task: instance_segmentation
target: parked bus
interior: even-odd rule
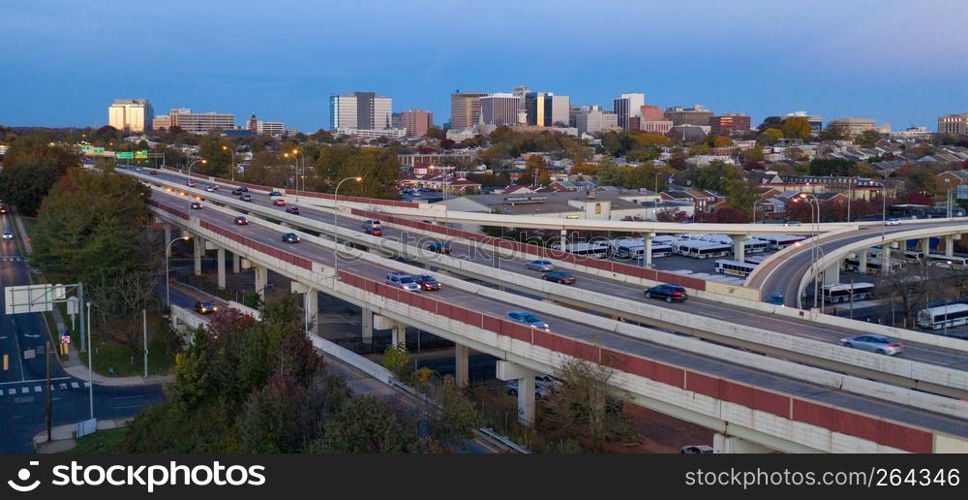
[[[853,301],[867,300],[873,298],[875,288],[874,284],[862,282],[852,284],[843,284],[825,285],[822,289],[822,296],[825,303],[831,303],[850,302],[853,295]]]
[[[724,257],[731,254],[733,247],[729,245],[712,242],[697,240],[681,240],[673,244],[673,253],[680,255],[700,259]]]
[[[867,259],[867,268],[866,273],[870,275],[876,274],[880,272],[882,268],[882,263],[881,259],[872,257]],[[844,270],[855,272],[860,272],[860,260],[856,257],[844,259]],[[893,259],[890,261],[892,270],[896,270],[903,266],[903,262],[898,259]]]
[[[608,241],[611,252],[611,255],[619,258],[640,260],[643,258],[645,245],[644,240],[640,238],[621,238]],[[653,259],[659,257],[665,257],[672,254],[672,246],[665,243],[658,243],[653,239],[651,250]]]
[[[604,259],[608,257],[610,252],[609,246],[603,242],[597,242],[593,243],[585,242],[580,243],[566,244],[564,247],[564,251],[578,255],[580,255]],[[559,243],[551,244],[551,248],[557,250],[563,249]]]
[[[763,255],[759,255],[757,256],[745,256],[744,262],[749,264],[758,265],[770,257]]]
[[[755,238],[761,240],[765,240],[768,244],[770,249],[775,250],[779,250],[787,247],[795,243],[807,239],[803,236],[795,235],[756,235]]]
[[[968,324],[968,304],[957,303],[948,305],[929,308],[924,309],[918,312],[917,319],[918,326],[927,329],[938,330],[944,328],[950,328]]]
[[[715,262],[716,266],[715,269],[717,273],[743,277],[747,277],[756,267],[756,265],[747,263],[730,260],[720,259]]]
[[[929,263],[934,266],[952,269],[963,269],[968,268],[968,258],[957,256],[946,256],[942,254],[929,254],[928,257]]]

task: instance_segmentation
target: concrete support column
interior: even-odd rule
[[[882,266],[881,273],[889,273],[891,268],[891,245],[882,245]]]
[[[372,310],[364,307],[362,310],[362,320],[361,324],[362,338],[362,342],[366,344],[372,344],[373,330],[373,317],[374,315]]]
[[[258,293],[261,299],[265,300],[265,289],[268,283],[268,269],[263,266],[257,265],[253,263],[252,266],[254,270],[255,280],[255,287],[256,293]]]
[[[954,252],[954,242],[955,238],[954,235],[946,235],[945,238],[945,257],[952,257]]]
[[[535,372],[525,367],[508,361],[497,361],[496,374],[498,379],[506,381],[513,380],[517,380],[518,386],[518,418],[521,423],[528,426],[533,425],[535,413]]]
[[[644,245],[643,266],[652,268],[653,264],[652,246],[655,233],[647,233],[643,235]]]
[[[925,257],[929,254],[930,254],[930,238],[923,238],[920,242],[920,249],[923,253]]]
[[[226,288],[225,249],[223,248],[217,248],[217,285],[220,290]]]
[[[858,263],[859,261],[858,271],[866,274],[868,271],[867,267],[868,265],[868,249],[865,248],[860,250],[858,254]]]
[[[467,387],[469,383],[469,348],[460,344],[455,344],[455,379],[457,387]]]
[[[171,246],[168,245],[172,240],[172,228],[170,223],[163,223],[164,233],[164,240],[166,247],[166,257],[171,258]]]
[[[199,236],[194,239],[194,274],[198,276],[202,274],[202,258],[205,253],[205,240]]]
[[[732,436],[716,433],[713,442],[714,453],[735,454],[767,454],[773,451],[772,449],[751,441]]]
[[[303,303],[306,314],[307,332],[314,334],[318,332],[318,313],[319,309],[318,302],[318,292],[314,289],[310,290],[304,294],[304,301]]]
[[[560,240],[561,250],[564,251],[567,243],[567,230],[563,229],[560,232]]]
[[[748,237],[745,235],[731,235],[734,245],[734,260],[740,262],[745,262],[745,241]]]
[[[840,281],[840,271],[842,264],[841,260],[829,266],[823,270],[823,285],[827,285],[838,284]]]
[[[395,324],[391,331],[391,339],[392,345],[397,346],[406,346],[406,326],[401,324]]]
[[[241,257],[237,254],[233,252],[232,255],[232,259],[233,273],[238,274],[241,270]]]

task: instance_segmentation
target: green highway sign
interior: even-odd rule
[[[132,152],[116,152],[116,154],[115,155],[117,159],[134,159],[134,153]]]
[[[140,151],[136,151],[135,154],[135,158],[141,159],[145,159],[148,158],[148,151],[146,150],[142,150]]]

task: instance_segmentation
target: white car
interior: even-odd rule
[[[900,219],[895,218],[885,219],[884,224],[885,226],[889,226],[900,225],[901,223]]]
[[[387,274],[385,282],[388,285],[412,292],[420,292],[420,287],[413,278],[413,277],[404,273],[392,272]]]
[[[13,239],[13,235],[11,231],[5,231],[2,236],[2,239],[6,240],[10,240]]]

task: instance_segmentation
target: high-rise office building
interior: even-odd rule
[[[511,126],[518,123],[518,118],[520,99],[511,93],[494,93],[480,98],[480,120],[483,124],[499,126]]]
[[[665,114],[666,119],[672,121],[674,126],[683,125],[689,125],[706,127],[709,126],[709,118],[713,116],[713,112],[698,104],[691,108],[675,107],[666,109]]]
[[[153,121],[153,110],[148,100],[144,99],[117,99],[109,107],[109,125],[119,130],[127,130],[133,132],[142,132],[152,129]]]
[[[527,124],[535,126],[558,126],[567,127],[569,124],[569,100],[568,96],[560,96],[553,93],[541,92],[531,92],[526,95],[526,102]]]
[[[426,136],[429,130],[433,125],[433,113],[429,111],[413,109],[401,112],[400,114],[401,128],[405,128],[407,137],[422,137]]]
[[[644,104],[645,99],[645,95],[641,93],[623,93],[620,97],[613,100],[613,112],[618,116],[618,123],[621,128],[626,129],[630,129],[630,118],[637,117],[641,117],[641,108]]]
[[[602,110],[600,106],[594,105],[592,106],[583,106],[575,115],[575,126],[580,134],[596,134],[611,130],[618,128],[618,118],[616,114],[608,112]]]
[[[712,128],[710,132],[712,135],[727,136],[748,132],[751,126],[751,121],[748,115],[737,113],[726,113],[722,115],[714,116],[709,117],[708,125]]]
[[[828,130],[835,131],[847,137],[853,137],[862,133],[868,130],[877,130],[876,123],[873,119],[848,117],[830,121],[827,127]]]
[[[480,98],[488,95],[488,93],[465,93],[457,92],[451,94],[451,128],[456,130],[470,128],[476,125],[480,122]]]
[[[331,117],[331,130],[342,128],[348,128],[364,130],[381,130],[391,128],[392,124],[392,99],[386,96],[378,95],[372,92],[355,92],[351,94],[335,94],[330,97]]]
[[[942,134],[963,135],[968,135],[968,113],[964,113],[962,114],[954,114],[943,116],[938,118],[937,132]]]
[[[232,129],[235,127],[234,114],[229,114],[213,112],[197,113],[193,113],[189,108],[178,108],[170,110],[169,115],[171,126],[177,126],[185,131],[198,134],[206,134],[219,131]]]

